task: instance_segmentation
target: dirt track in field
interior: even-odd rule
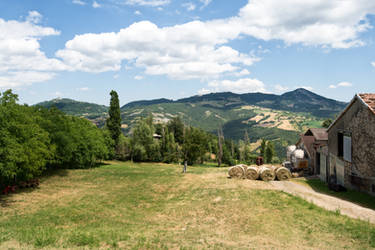
[[[371,209],[360,206],[351,202],[340,199],[335,197],[320,193],[314,190],[310,187],[291,181],[274,181],[269,183],[277,189],[285,192],[302,198],[308,201],[313,203],[318,206],[332,211],[340,211],[341,214],[354,218],[363,220],[368,221],[375,224],[375,211]]]

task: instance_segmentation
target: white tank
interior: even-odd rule
[[[296,146],[295,145],[291,145],[287,147],[287,161],[291,161],[291,157],[290,159],[292,152],[296,150]]]
[[[294,164],[295,163],[299,160],[302,160],[304,157],[304,151],[300,149],[297,149],[293,151],[291,155],[291,160]]]

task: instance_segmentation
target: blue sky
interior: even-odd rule
[[[224,0],[56,0],[0,0],[0,90],[11,88],[19,95],[21,102],[31,104],[59,97],[63,97],[103,104],[108,104],[110,90],[114,89],[119,93],[121,104],[140,99],[168,98],[173,99],[212,92],[232,91],[237,93],[262,92],[281,94],[299,87],[304,87],[324,96],[348,102],[356,93],[375,92],[375,46],[374,42],[375,10],[375,0],[334,0],[330,1],[312,0],[249,0],[228,1]]]

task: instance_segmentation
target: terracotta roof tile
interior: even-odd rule
[[[365,94],[358,94],[361,98],[369,107],[374,114],[375,114],[375,94],[373,93],[371,94],[367,93]]]

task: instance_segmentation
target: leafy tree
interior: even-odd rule
[[[260,156],[265,157],[265,153],[266,149],[267,146],[266,141],[265,139],[262,139],[261,143],[260,152]]]
[[[275,151],[273,142],[269,141],[267,144],[265,155],[265,161],[268,163],[272,163],[273,158],[275,155]]]
[[[205,132],[197,128],[192,127],[188,127],[186,128],[185,129],[184,138],[182,148],[183,153],[184,161],[187,161],[188,165],[192,165],[197,162],[203,163],[204,156],[207,151],[207,137]]]
[[[16,104],[18,96],[12,93],[11,90],[6,90],[0,98],[0,186],[6,184],[11,184],[17,181],[24,180],[28,180],[42,173],[48,161],[52,156],[54,152],[54,147],[50,145],[50,141],[47,132],[42,129],[37,123],[38,117],[38,112],[33,108]]]
[[[222,163],[224,151],[223,140],[224,142],[224,137],[223,132],[221,126],[218,130],[218,148],[217,155],[218,167],[220,167]]]
[[[180,117],[173,117],[167,124],[168,130],[174,134],[175,141],[180,144],[182,144],[184,139],[184,125]]]
[[[111,97],[110,102],[109,114],[109,118],[107,119],[106,124],[113,140],[115,141],[115,145],[117,146],[118,145],[121,132],[121,117],[119,101],[118,95],[116,91],[112,90],[110,93]]]
[[[322,123],[322,127],[325,128],[329,128],[329,127],[332,123],[333,122],[332,119],[327,119]]]

